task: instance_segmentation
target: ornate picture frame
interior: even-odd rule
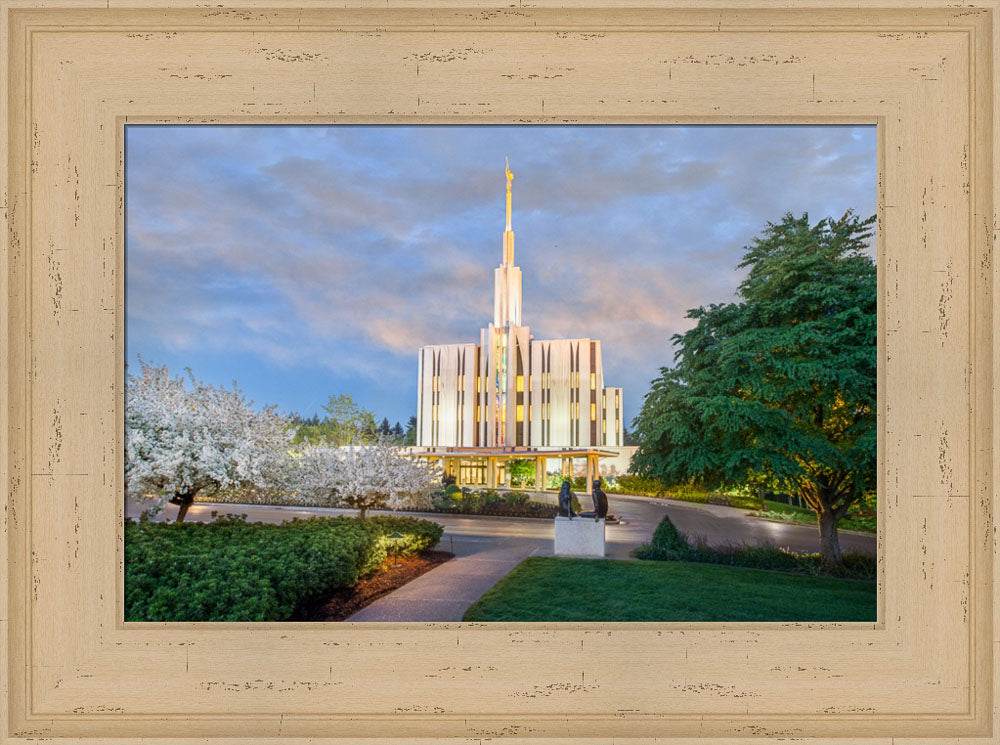
[[[996,274],[992,251],[997,229],[997,3],[754,3],[732,0],[701,8],[679,0],[652,0],[634,8],[589,2],[502,7],[486,2],[313,2],[278,8],[255,2],[2,0],[5,112],[3,318],[6,506],[0,564],[8,587],[0,614],[5,659],[2,740],[180,742],[184,737],[225,742],[639,742],[785,739],[993,743],[1000,723],[996,508],[998,449],[993,374],[1000,360],[993,335]],[[777,123],[874,123],[878,126],[879,442],[878,622],[872,623],[576,624],[126,624],[122,620],[124,232],[123,135],[125,124],[148,122]]]

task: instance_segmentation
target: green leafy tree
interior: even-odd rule
[[[355,444],[374,444],[377,440],[377,427],[374,413],[361,407],[355,402],[350,394],[342,394],[338,396],[331,396],[323,409],[328,413],[323,422],[326,429],[328,442],[336,446]]]
[[[510,485],[513,487],[526,487],[534,483],[535,474],[535,461],[526,459],[514,459],[507,462],[506,470],[510,477]]]
[[[416,416],[411,416],[408,421],[407,429],[404,436],[403,443],[406,446],[412,446],[416,445],[417,430],[417,420]]]
[[[306,442],[314,444],[326,443],[334,446],[372,444],[378,440],[378,429],[373,412],[359,406],[348,393],[330,397],[327,404],[323,407],[327,415],[321,420],[315,417],[305,420],[299,424],[295,442],[300,443]]]
[[[675,366],[654,380],[633,426],[642,444],[633,461],[633,472],[656,477],[669,484],[691,481],[713,488],[754,485],[800,496],[817,515],[823,565],[842,565],[836,522],[875,485],[876,468],[876,268],[866,250],[875,217],[861,220],[849,210],[841,219],[826,218],[811,226],[807,214],[797,218],[788,213],[779,224],[770,223],[747,250],[739,266],[750,270],[738,290],[738,301],[690,310],[687,315],[697,323],[686,333],[675,335]]]

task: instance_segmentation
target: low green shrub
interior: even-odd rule
[[[765,501],[765,508],[753,511],[754,516],[772,520],[814,525],[817,521],[816,513],[810,510],[791,507],[771,501]],[[838,521],[839,529],[873,533],[877,532],[877,515],[861,515],[849,509],[847,515]]]
[[[759,509],[761,506],[761,500],[755,496],[740,494],[709,493],[705,499],[705,503],[710,504],[721,505],[745,509]],[[668,496],[671,496],[668,492]]]
[[[626,474],[615,478],[613,483],[609,483],[604,487],[606,492],[668,498],[697,503],[729,506],[745,509],[759,509],[763,506],[760,498],[751,494],[712,492],[698,486],[689,484],[681,484],[668,487],[655,477]]]
[[[613,482],[609,480],[603,487],[606,492],[656,497],[665,495],[666,488],[659,480],[653,477],[625,474],[615,478]]]
[[[447,494],[440,491],[432,496],[432,511],[454,514],[468,514],[515,517],[553,518],[557,513],[558,509],[556,504],[531,500],[528,494],[516,492],[506,492],[502,494],[494,490],[473,490],[464,487],[460,493]],[[579,512],[579,505],[577,501],[575,509]]]
[[[502,500],[501,496],[494,490],[487,490],[480,493],[480,497],[484,505],[494,505],[500,503]]]
[[[877,532],[877,518],[875,515],[867,516],[853,515],[848,511],[848,515],[840,520],[838,524],[843,529],[874,533]]]
[[[529,503],[530,499],[527,494],[519,492],[509,492],[504,495],[503,500],[508,506],[517,506]]]
[[[820,553],[797,553],[776,546],[743,544],[722,546],[710,546],[702,540],[691,541],[665,516],[654,532],[651,542],[637,547],[632,552],[636,558],[647,560],[700,562],[750,568],[797,572],[814,575],[827,574],[844,578],[865,579],[874,579],[876,574],[876,558],[866,554],[847,552],[842,553],[844,565],[826,573],[822,570]]]
[[[226,516],[209,523],[155,523],[144,519],[125,523],[125,621],[278,621],[287,619],[298,603],[313,596],[351,585],[383,563],[391,551],[405,556],[437,544],[444,527],[430,521],[408,517],[377,516],[362,520],[351,517],[312,517],[279,524],[248,523],[243,516]],[[387,538],[396,531],[404,536],[397,542]]]

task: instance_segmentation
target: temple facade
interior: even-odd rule
[[[494,271],[493,321],[481,330],[478,342],[431,345],[418,349],[417,448],[440,449],[460,448],[565,450],[572,449],[619,448],[623,443],[623,389],[604,385],[601,341],[588,338],[538,340],[522,322],[522,274],[515,262],[511,210],[512,171],[506,169],[506,225],[502,237],[502,261]]]

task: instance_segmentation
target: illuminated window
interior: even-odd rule
[[[524,379],[523,375],[516,375],[516,392],[524,392]]]
[[[532,404],[528,404],[528,416],[529,422],[532,418]]]
[[[482,391],[482,380],[481,376],[477,376],[476,381],[476,389],[477,393],[481,393]]]
[[[477,405],[475,409],[476,421],[477,423],[481,422],[481,407]]]
[[[590,376],[590,386],[591,390],[595,390],[596,388],[596,373],[591,371]]]
[[[523,422],[524,406],[519,403],[516,407],[516,422]]]
[[[605,419],[606,420],[602,420],[602,434],[606,434],[606,428],[607,420]]]
[[[591,403],[591,419],[592,421],[596,421],[596,403]]]

